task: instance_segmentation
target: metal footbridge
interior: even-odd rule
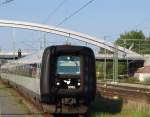
[[[62,28],[53,26],[49,26],[41,24],[33,23],[18,21],[4,20],[0,20],[0,27],[5,27],[18,28],[31,30],[40,31],[44,32],[51,33],[62,36],[67,37],[84,42],[94,45],[98,47],[103,48],[112,52],[112,53],[116,53],[115,56],[119,57],[117,58],[119,59],[123,59],[144,60],[143,56],[128,49],[126,49],[120,46],[115,45],[112,43],[106,41],[102,39],[91,36],[81,33],[77,32]],[[112,60],[114,55],[96,55],[95,55],[97,60],[99,57],[101,60],[102,56],[104,58],[112,58]]]

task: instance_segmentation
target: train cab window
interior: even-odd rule
[[[64,89],[75,89],[80,87],[80,56],[71,56],[67,55],[69,56],[65,55],[67,56],[61,56],[57,57],[56,68],[56,75],[57,79],[56,80],[56,84],[59,88]]]
[[[79,75],[80,73],[80,57],[78,56],[59,56],[57,60],[57,69],[56,73],[59,75],[66,75],[64,74],[68,75],[66,74],[71,75]]]

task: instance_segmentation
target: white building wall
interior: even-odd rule
[[[150,73],[139,73],[139,77],[138,77],[140,81],[144,81],[146,78],[150,78]]]

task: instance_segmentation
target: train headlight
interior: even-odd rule
[[[58,83],[57,81],[57,85],[60,85],[59,81]]]

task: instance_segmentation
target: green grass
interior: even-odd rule
[[[136,77],[130,77],[128,78],[118,80],[121,82],[128,83],[139,83],[140,82],[138,78]]]
[[[10,89],[8,91],[11,95],[13,101],[15,102],[16,106],[19,106],[22,110],[26,112],[30,112],[30,111],[26,105],[25,103],[24,105],[23,98],[17,93],[19,92],[14,91],[16,90]]]
[[[144,83],[150,83],[150,77],[148,77],[144,79]]]
[[[147,104],[138,102],[130,101],[126,101],[126,102],[121,99],[111,99],[103,97],[99,95],[97,95],[95,101],[92,105],[92,109],[93,117],[150,117],[150,104]]]

